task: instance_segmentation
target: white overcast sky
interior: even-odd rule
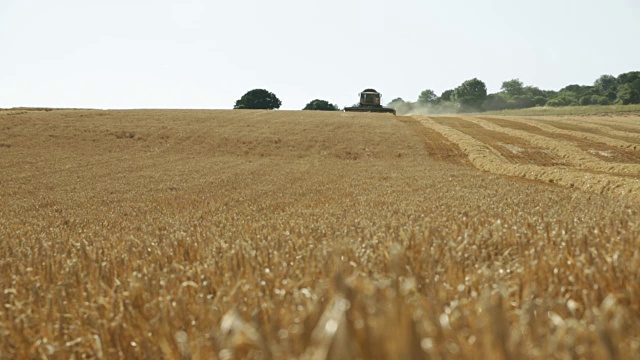
[[[234,0],[223,1],[213,0],[0,0],[0,108],[24,106],[114,108],[182,108],[229,109],[247,90],[265,88],[275,93],[283,102],[282,109],[299,109],[317,97],[343,106],[353,104],[361,90],[371,86],[383,93],[385,103],[397,97],[414,101],[422,89],[432,89],[438,94],[474,77],[484,80],[490,93],[498,91],[503,81],[519,77],[525,84],[556,90],[570,84],[591,84],[600,75],[640,70],[640,0],[488,0],[482,1],[460,0]]]

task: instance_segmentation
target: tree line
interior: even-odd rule
[[[557,91],[540,89],[534,86],[527,86],[518,79],[504,81],[499,92],[488,95],[485,83],[476,78],[464,82],[454,89],[446,90],[439,97],[431,88],[422,91],[415,102],[406,101],[401,98],[396,98],[388,104],[400,114],[425,111],[446,113],[457,112],[477,112],[529,108],[539,106],[547,106],[554,107],[623,104],[640,104],[640,71],[632,71],[615,76],[609,75],[602,75],[591,85],[581,85],[575,84],[569,85]]]
[[[476,78],[465,81],[458,87],[442,92],[439,97],[432,89],[427,89],[421,92],[415,102],[406,101],[401,98],[397,98],[391,101],[387,106],[394,108],[400,115],[409,113],[424,112],[436,113],[475,112],[530,108],[538,106],[547,106],[554,107],[622,104],[620,105],[640,104],[640,71],[632,71],[615,76],[609,75],[602,75],[591,85],[582,85],[574,84],[566,86],[558,91],[544,90],[534,86],[527,86],[518,79],[504,81],[499,92],[491,94],[487,93],[486,83]],[[282,103],[275,94],[264,89],[255,89],[248,92],[237,101],[233,109],[279,109]],[[327,100],[315,99],[308,103],[302,110],[317,110],[336,111],[341,109]]]

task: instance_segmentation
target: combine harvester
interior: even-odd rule
[[[346,112],[369,112],[388,113],[392,113],[396,116],[396,112],[394,108],[383,107],[381,104],[381,94],[373,89],[366,89],[360,93],[360,103],[351,107],[345,107],[344,110]]]

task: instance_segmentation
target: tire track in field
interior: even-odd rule
[[[479,140],[456,129],[439,123],[428,117],[419,117],[418,119],[423,125],[436,131],[452,142],[458,145],[462,151],[467,154],[472,164],[478,169],[501,175],[514,176],[532,180],[556,184],[571,188],[578,188],[582,190],[603,194],[620,196],[640,201],[640,179],[628,178],[607,174],[585,172],[574,168],[558,166],[554,167],[547,167],[529,164],[512,164],[493,148]]]
[[[423,140],[426,149],[430,157],[442,161],[467,166],[472,166],[472,165],[467,156],[455,143],[453,143],[436,131],[430,128],[424,126],[415,118],[408,116],[400,116],[395,118],[406,125]]]
[[[500,153],[507,160],[515,164],[532,164],[544,166],[564,165],[563,159],[549,152],[544,148],[535,145],[525,139],[488,129],[472,122],[458,117],[432,117],[431,119],[441,125],[448,126],[474,138],[488,145]]]
[[[640,154],[634,151],[616,148],[603,144],[599,145],[596,143],[585,141],[573,135],[569,135],[561,131],[555,132],[551,126],[527,120],[517,119],[518,124],[517,128],[504,127],[480,118],[468,118],[469,120],[487,128],[522,138],[529,139],[533,144],[547,148],[581,169],[624,175],[640,175]],[[617,157],[618,162],[611,161],[613,156]]]

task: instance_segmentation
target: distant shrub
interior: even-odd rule
[[[337,111],[339,110],[338,106],[329,102],[325,100],[315,99],[306,105],[303,109],[304,110],[309,110],[330,111]]]
[[[549,100],[545,105],[547,106],[556,107],[565,106],[578,105],[576,100],[571,97],[563,95],[562,95],[560,96],[559,96]]]
[[[562,98],[555,98],[547,101],[545,105],[548,106],[553,107],[557,107],[566,106],[565,103]]]
[[[536,106],[544,106],[548,100],[548,99],[542,96],[535,96],[533,99],[534,102]]]
[[[490,111],[501,110],[509,108],[509,104],[506,98],[500,94],[489,94],[482,104],[482,109],[486,111]]]
[[[611,103],[607,97],[598,95],[592,95],[590,101],[592,105],[610,105]]]
[[[387,106],[392,108],[396,110],[398,115],[404,115],[412,112],[413,109],[415,104],[404,100],[401,98],[397,98],[393,100],[387,105]]]
[[[583,106],[587,106],[592,104],[592,96],[587,95],[582,97],[579,100],[579,105]]]
[[[528,95],[517,95],[512,97],[512,99],[511,103],[513,108],[526,108],[533,107],[536,105],[534,100],[532,96]]]

